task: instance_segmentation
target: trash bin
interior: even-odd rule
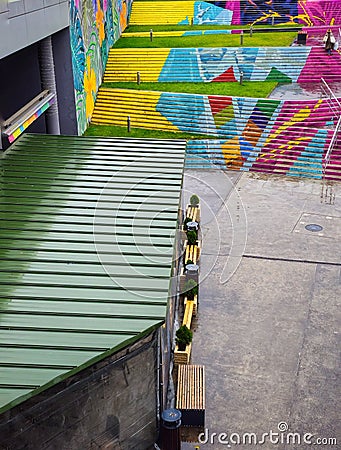
[[[185,266],[186,274],[186,279],[193,279],[197,284],[198,282],[199,276],[198,278],[199,272],[199,266],[195,264],[188,264]]]
[[[187,222],[187,231],[198,231],[199,223],[195,221],[190,221],[192,222]]]
[[[181,448],[180,425],[181,427],[181,413],[179,410],[172,408],[163,411],[161,415],[161,441],[160,450],[180,450]]]
[[[307,32],[300,31],[302,32],[298,32],[297,39],[297,44],[300,45],[306,45],[307,36]]]

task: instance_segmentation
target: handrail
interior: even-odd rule
[[[322,164],[323,174],[325,174],[326,169],[329,162],[332,151],[337,141],[339,132],[341,128],[341,104],[338,98],[337,98],[332,90],[324,79],[325,78],[321,78],[322,88],[323,93],[325,93],[330,101],[328,104],[333,113],[338,116],[338,120],[326,153],[323,159]],[[339,107],[337,109],[336,105],[331,101],[334,100]],[[341,32],[339,29],[339,31],[341,37]]]
[[[330,110],[337,117],[339,117],[341,113],[341,105],[338,99],[335,95],[332,90],[324,79],[325,78],[321,78],[321,86],[322,96],[324,95],[326,96],[326,100]],[[335,104],[336,101],[336,106]]]
[[[330,96],[335,100],[339,107],[341,112],[341,104],[338,99],[333,92],[327,83],[324,79],[325,78],[321,78],[321,81],[324,86],[322,87],[326,88],[329,93]]]
[[[55,101],[55,94],[48,90],[44,90],[8,119],[0,124],[0,134],[6,136],[8,140],[10,144],[33,122],[45,112]]]
[[[323,170],[324,172],[329,162],[331,153],[337,141],[339,130],[340,132],[341,124],[341,115],[339,118],[336,126],[331,140],[327,151],[322,163],[323,167]]]

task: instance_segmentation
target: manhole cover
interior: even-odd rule
[[[318,232],[323,230],[323,227],[321,225],[315,224],[309,224],[305,226],[305,230],[306,229],[309,231],[314,232]]]

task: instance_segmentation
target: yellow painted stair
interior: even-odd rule
[[[104,77],[104,82],[137,81],[137,72],[139,72],[141,81],[147,82],[157,82],[162,69],[166,61],[171,49],[164,48],[160,49],[156,48],[146,48],[116,49],[114,48],[110,50],[105,72]]]
[[[162,114],[156,111],[161,92],[147,91],[138,91],[126,89],[108,89],[100,88],[98,93],[95,107],[92,118],[92,124],[108,125],[123,126],[127,126],[127,118],[130,117],[130,123],[132,127],[179,132],[179,129],[165,118]]]

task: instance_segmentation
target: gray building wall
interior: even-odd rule
[[[135,344],[34,397],[0,416],[0,450],[37,450],[41,449],[62,450],[98,449],[125,450],[147,450],[152,448],[157,436],[157,403],[156,399],[157,381],[157,333],[153,333]]]
[[[58,99],[58,109],[59,117],[60,133],[66,135],[77,135],[78,131],[74,92],[74,83],[71,58],[70,32],[69,28],[65,28],[52,36],[52,44],[54,60],[56,83]]]
[[[69,13],[68,0],[1,0],[0,5],[0,59],[7,56],[65,28],[69,26]]]

